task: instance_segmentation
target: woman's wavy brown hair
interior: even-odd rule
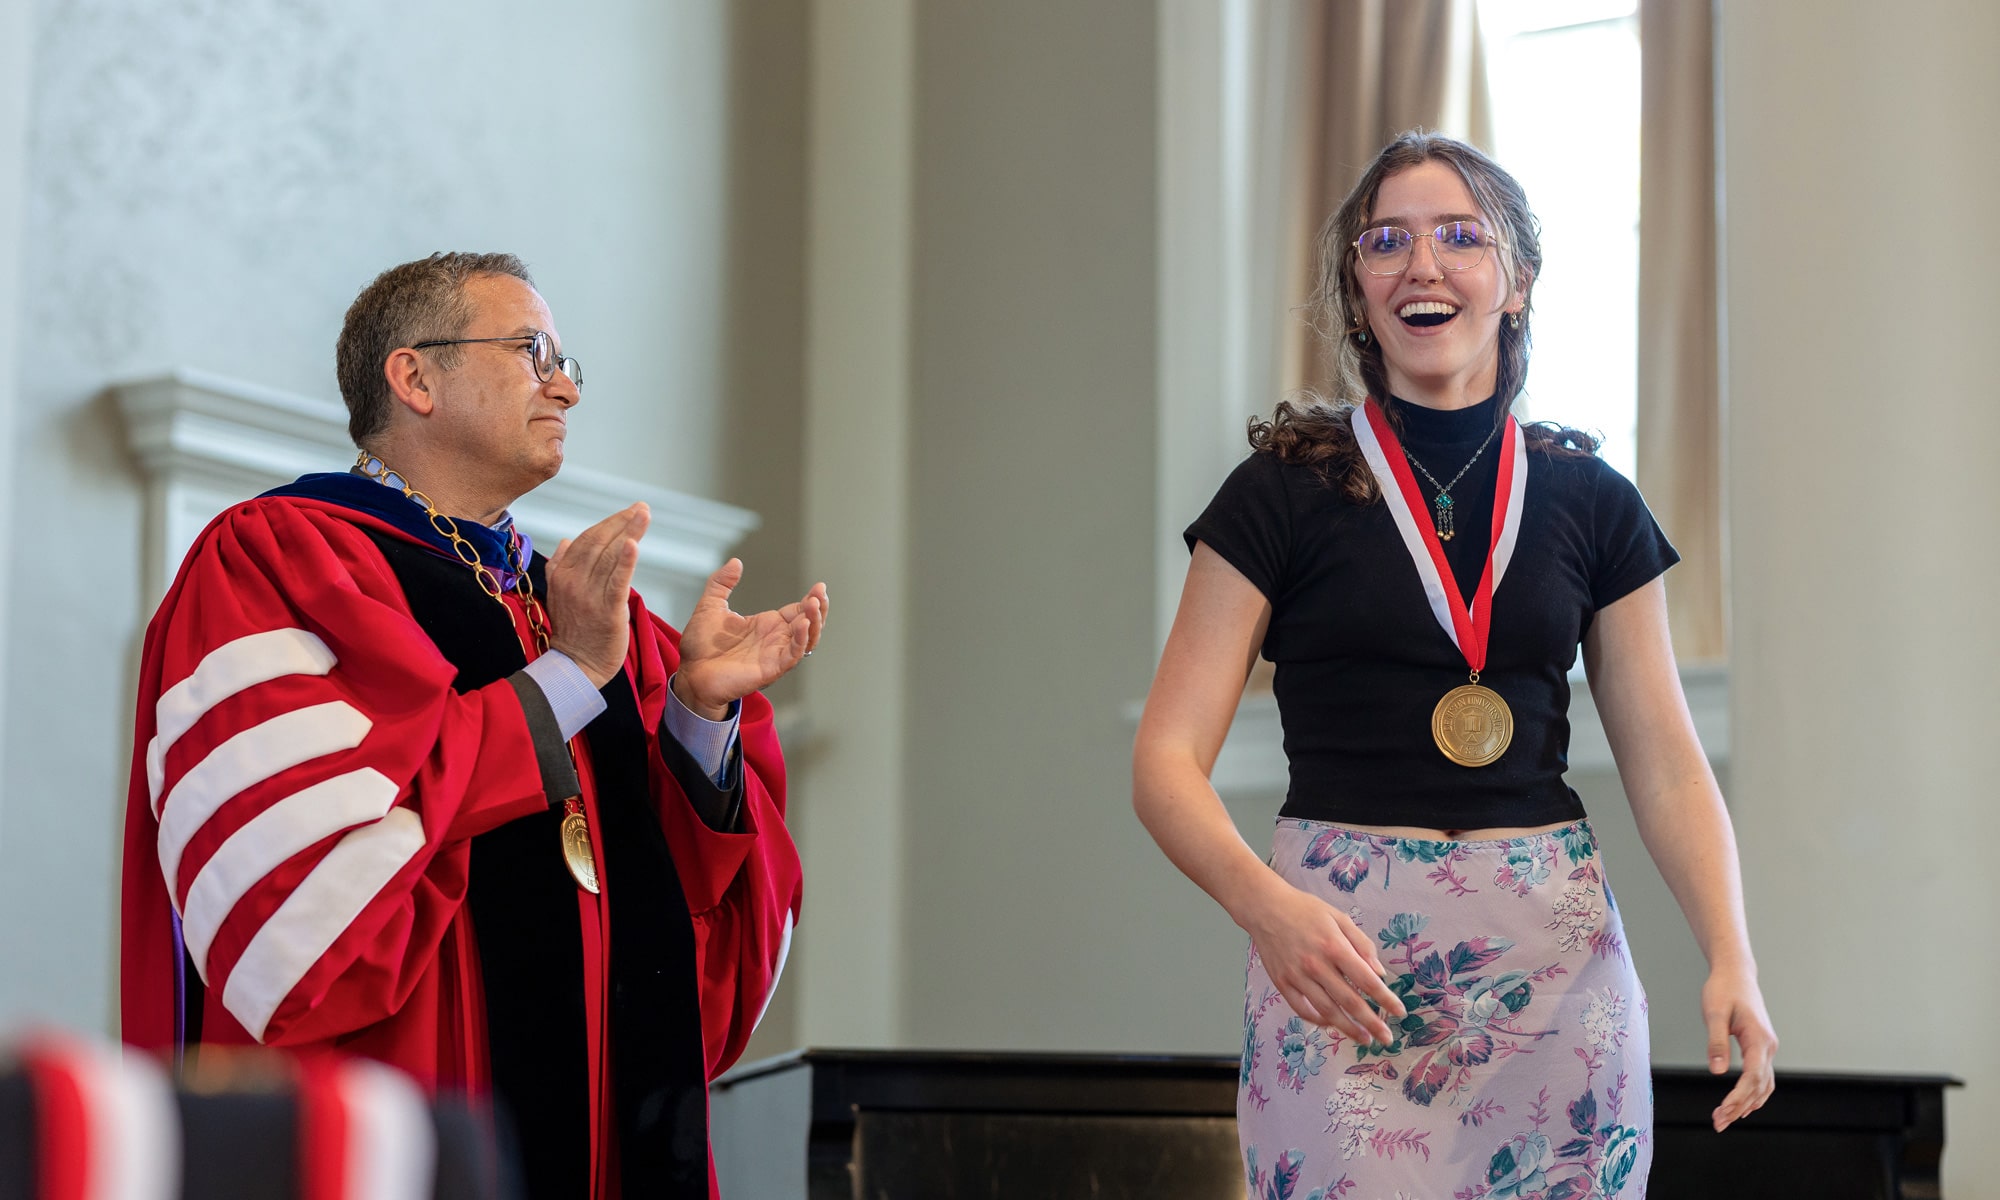
[[[1432,161],[1444,162],[1461,177],[1480,212],[1498,226],[1500,262],[1527,295],[1518,328],[1509,320],[1500,322],[1496,391],[1503,399],[1496,419],[1503,422],[1525,381],[1531,337],[1532,289],[1542,264],[1538,223],[1517,180],[1475,147],[1444,135],[1419,129],[1405,132],[1383,148],[1320,232],[1315,288],[1307,303],[1308,319],[1334,361],[1334,397],[1309,389],[1297,401],[1281,400],[1270,420],[1252,418],[1248,433],[1253,450],[1273,452],[1284,462],[1311,466],[1331,486],[1338,486],[1356,503],[1373,503],[1380,490],[1353,437],[1353,411],[1370,396],[1388,398],[1390,391],[1379,338],[1366,336],[1365,308],[1351,250],[1368,221],[1384,181],[1396,173]],[[1582,431],[1547,422],[1522,425],[1528,448],[1563,455],[1594,455],[1598,440]],[[1400,423],[1391,407],[1387,415],[1401,436]]]

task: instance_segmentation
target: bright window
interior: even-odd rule
[[[1479,15],[1488,50],[1497,158],[1522,184],[1542,224],[1543,270],[1535,290],[1534,341],[1523,411],[1534,419],[1551,419],[1602,434],[1604,459],[1630,477],[1636,466],[1636,352],[1639,213],[1640,55],[1636,0],[1479,0]]]

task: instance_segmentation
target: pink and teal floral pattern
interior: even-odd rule
[[[1405,968],[1389,985],[1409,1012],[1394,1029],[1397,1038],[1387,1047],[1359,1046],[1356,1054],[1364,1061],[1372,1055],[1403,1060],[1402,1093],[1417,1105],[1429,1106],[1441,1093],[1454,1100],[1474,1084],[1476,1071],[1494,1059],[1533,1049],[1531,1044],[1554,1031],[1531,1028],[1523,1014],[1532,1000],[1536,985],[1567,973],[1559,961],[1540,964],[1533,969],[1492,970],[1516,945],[1510,939],[1481,936],[1458,942],[1443,952],[1421,937],[1431,918],[1421,913],[1397,913],[1377,935],[1385,960]],[[1407,1047],[1415,1058],[1403,1057]]]
[[[1282,1151],[1270,1171],[1259,1169],[1259,1149],[1252,1145],[1245,1148],[1246,1180],[1251,1200],[1294,1200],[1305,1166],[1305,1153],[1295,1148]],[[1331,1182],[1304,1195],[1296,1200],[1337,1200],[1358,1186],[1343,1174]]]
[[[1633,1200],[1643,1196],[1651,1152],[1651,1110],[1643,996],[1632,969],[1594,838],[1582,823],[1545,835],[1488,842],[1395,839],[1298,821],[1280,821],[1272,863],[1289,881],[1344,910],[1374,936],[1408,1015],[1390,1024],[1395,1037],[1389,1045],[1355,1045],[1294,1015],[1275,990],[1252,951],[1238,1120],[1253,1200],[1387,1200]],[[1261,1168],[1259,1146],[1283,1148]]]
[[[1281,1060],[1278,1070],[1278,1082],[1294,1092],[1303,1092],[1308,1079],[1319,1074],[1327,1059],[1328,1034],[1316,1026],[1308,1026],[1300,1017],[1292,1016],[1286,1022],[1277,1039]]]
[[[1545,836],[1510,840],[1495,874],[1495,884],[1525,897],[1535,887],[1547,881],[1555,863],[1557,848],[1553,839]]]
[[[1335,888],[1347,893],[1353,893],[1370,872],[1370,841],[1364,836],[1357,836],[1330,829],[1315,838],[1302,859],[1304,867],[1314,870],[1329,868],[1329,879]]]

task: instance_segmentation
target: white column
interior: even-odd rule
[[[1158,182],[1157,273],[1158,462],[1155,484],[1156,638],[1163,645],[1177,608],[1189,556],[1180,533],[1198,515],[1230,469],[1249,452],[1244,430],[1248,416],[1272,411],[1284,326],[1299,319],[1281,290],[1283,238],[1279,232],[1294,163],[1288,161],[1298,111],[1287,99],[1303,77],[1296,35],[1301,5],[1240,0],[1185,0],[1158,8],[1157,109]]]
[[[8,550],[14,509],[13,492],[17,477],[13,464],[15,403],[25,366],[20,341],[21,320],[22,238],[26,218],[27,160],[33,37],[33,5],[8,5],[0,15],[0,560]],[[0,631],[5,629],[7,591],[0,590]],[[6,638],[0,635],[0,678],[4,678]],[[4,688],[0,688],[0,727],[4,727]],[[4,808],[0,808],[0,837],[4,837]]]
[[[810,736],[793,754],[797,772],[791,819],[798,836],[809,890],[797,944],[797,1041],[809,1045],[893,1045],[899,1040],[903,976],[904,804],[908,541],[914,0],[817,0],[812,9],[804,519],[806,577],[831,581],[830,637],[799,675]]]
[[[2000,1034],[1986,1012],[2000,979],[1992,943],[2000,902],[1993,712],[2000,653],[1991,607],[1999,587],[2000,399],[1992,360],[1995,262],[1983,229],[2000,194],[1992,131],[2000,121],[2000,8],[1983,3],[1918,0],[1890,8],[1800,0],[1723,3],[1720,30],[1731,561],[1734,793],[1753,935],[1786,1066],[1952,1072],[1972,1085],[1949,1096],[1945,1194],[1980,1194],[2000,1170]]]
[[[11,561],[15,491],[21,478],[15,462],[16,403],[26,366],[21,339],[22,252],[27,203],[27,162],[34,5],[23,3],[0,6],[0,561]],[[0,865],[9,862],[10,819],[27,798],[9,786],[4,737],[0,737]],[[0,588],[0,730],[6,729],[6,674],[13,587]],[[4,873],[0,873],[0,905],[19,913],[32,898],[9,887]],[[4,1028],[10,1010],[27,997],[0,984],[0,1028]],[[31,847],[13,848],[32,855]]]

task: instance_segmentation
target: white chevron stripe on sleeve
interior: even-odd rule
[[[197,873],[188,893],[182,920],[186,947],[203,981],[208,978],[207,955],[218,928],[249,889],[284,862],[324,838],[349,827],[379,820],[393,808],[399,790],[396,783],[373,768],[363,768],[313,784],[275,803],[229,836]]]
[[[224,741],[179,779],[160,809],[159,856],[170,898],[180,895],[178,873],[181,857],[193,836],[226,801],[249,787],[291,767],[324,755],[358,747],[373,725],[369,719],[344,701],[334,701],[291,711],[269,719]]]
[[[261,927],[227,977],[221,998],[225,1007],[260,1044],[272,1015],[291,990],[389,881],[422,850],[426,839],[418,814],[400,806],[378,821],[344,836]]]
[[[156,705],[156,733],[148,744],[146,760],[150,799],[156,818],[159,812],[164,781],[164,757],[173,744],[204,715],[222,701],[256,684],[293,674],[327,675],[337,658],[318,636],[299,628],[284,628],[240,637],[208,653],[191,674],[163,692]]]

